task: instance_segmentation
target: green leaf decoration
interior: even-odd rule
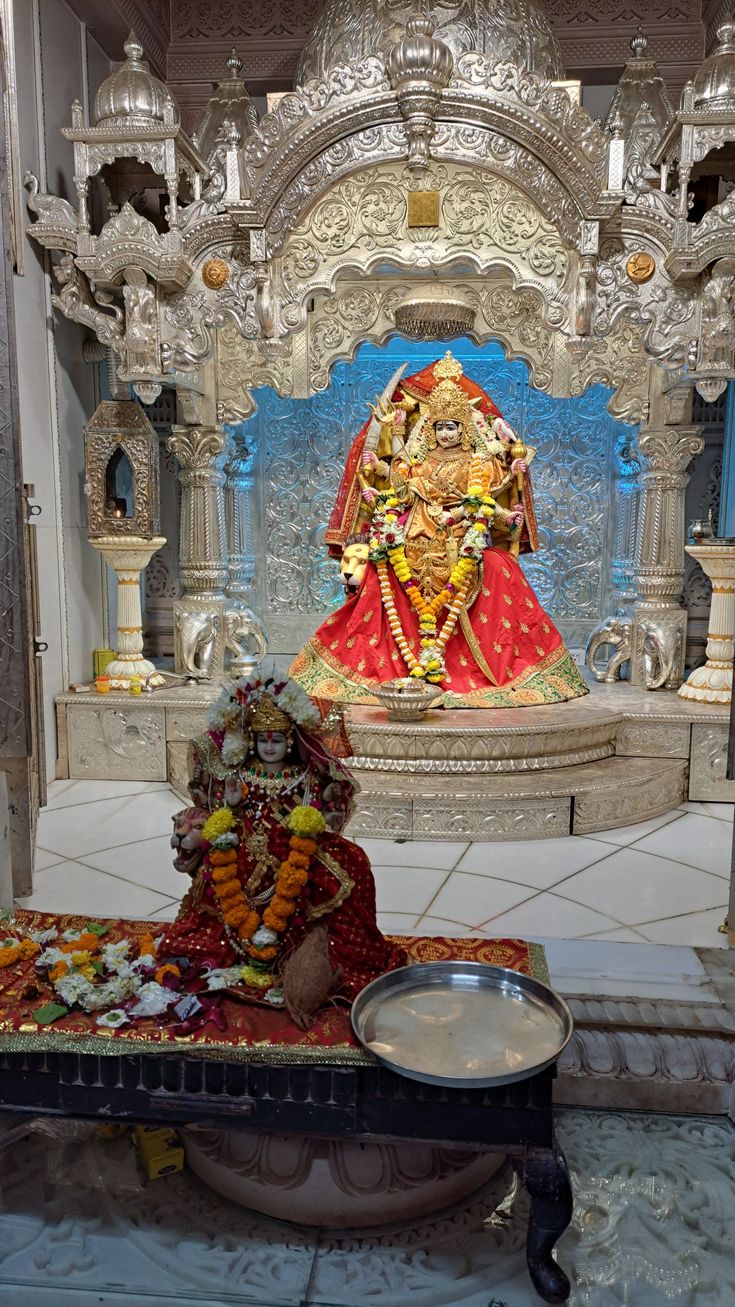
[[[69,1009],[64,1005],[52,1002],[48,1002],[33,1012],[33,1018],[39,1024],[43,1025],[50,1024],[68,1014]]]

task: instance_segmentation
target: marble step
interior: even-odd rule
[[[509,772],[501,774],[424,774],[354,770],[361,787],[356,814],[349,826],[349,834],[376,838],[501,840],[561,837],[570,833],[581,834],[633,824],[668,811],[686,798],[688,763],[682,759],[609,757],[595,762],[546,769],[531,773]]]

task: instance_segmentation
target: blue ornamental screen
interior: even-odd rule
[[[293,652],[341,600],[337,563],[327,557],[323,540],[349,446],[368,414],[367,403],[375,398],[399,364],[408,360],[408,373],[418,371],[446,351],[447,343],[410,341],[396,336],[382,348],[366,342],[351,361],[336,364],[329,389],[304,400],[282,399],[268,387],[254,391],[258,410],[243,426],[243,435],[256,454],[254,519],[258,610],[276,638],[270,644],[274,652]],[[599,384],[574,400],[553,398],[532,388],[525,362],[507,359],[499,342],[477,346],[463,337],[449,344],[467,374],[483,386],[526,443],[536,448],[532,477],[540,535],[540,552],[521,561],[540,599],[572,646],[583,644],[592,628],[614,607],[611,579],[616,451],[629,438],[632,430],[610,416],[606,408],[610,392]]]

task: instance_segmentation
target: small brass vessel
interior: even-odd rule
[[[389,719],[398,722],[415,722],[420,721],[425,712],[441,700],[443,693],[442,687],[428,684],[422,679],[406,677],[387,682],[380,686],[371,688],[371,692],[387,710]]]

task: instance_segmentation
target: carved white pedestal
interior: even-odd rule
[[[707,662],[692,672],[677,693],[683,698],[708,703],[730,703],[732,695],[733,666],[735,623],[735,545],[716,542],[709,545],[686,546],[686,552],[696,559],[713,584],[706,651]]]
[[[142,614],[140,596],[140,575],[155,552],[166,543],[165,537],[137,538],[102,537],[89,540],[91,544],[103,553],[106,561],[115,572],[118,580],[116,657],[106,670],[112,689],[128,689],[133,677],[155,686],[164,684],[165,680],[153,663],[143,657]]]

